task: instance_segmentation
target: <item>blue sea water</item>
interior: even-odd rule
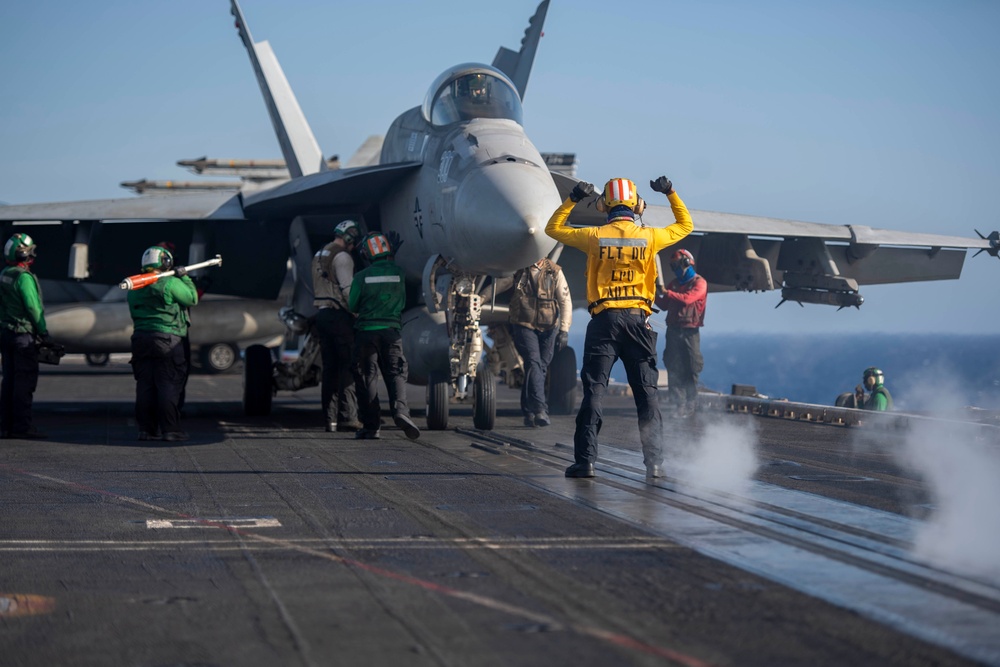
[[[882,369],[898,409],[924,411],[945,408],[972,406],[993,410],[1000,410],[1000,335],[877,334],[823,335],[767,334],[717,334],[706,328],[701,337],[705,367],[699,383],[708,389],[729,394],[733,384],[754,385],[759,393],[775,398],[786,398],[793,401],[832,405],[840,393],[853,391],[862,381],[863,370],[873,365]],[[626,382],[625,373],[619,361],[611,373],[615,381]],[[572,341],[581,362],[583,341],[581,337]],[[657,365],[662,368],[663,336],[661,332]]]

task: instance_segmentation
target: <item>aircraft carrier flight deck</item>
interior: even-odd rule
[[[180,443],[138,442],[133,412],[134,382],[126,362],[95,370],[68,356],[59,367],[44,367],[35,398],[35,423],[48,440],[0,440],[3,509],[0,528],[0,665],[689,665],[1000,665],[1000,575],[967,553],[948,554],[959,529],[943,523],[949,509],[931,473],[909,465],[898,454],[917,445],[911,429],[832,425],[789,415],[772,419],[707,401],[693,419],[665,419],[666,478],[647,481],[639,450],[635,409],[628,395],[613,396],[607,405],[595,480],[565,479],[563,471],[572,461],[573,416],[556,416],[548,429],[523,426],[516,391],[499,385],[495,430],[475,430],[470,405],[452,404],[448,428],[408,440],[387,418],[380,440],[355,440],[352,433],[326,433],[319,415],[319,389],[277,395],[269,417],[244,417],[239,373],[191,376],[182,424],[192,440]],[[971,445],[997,452],[996,425],[972,430]],[[410,386],[413,415],[423,428],[423,388]],[[935,428],[930,421],[915,429],[926,436]]]

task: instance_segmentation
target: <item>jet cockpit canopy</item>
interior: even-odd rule
[[[451,68],[440,75],[431,85],[425,98],[422,108],[423,117],[434,125],[441,126],[477,118],[499,118],[512,120],[522,125],[523,113],[520,99],[515,86],[503,72],[488,65],[473,63],[465,63]]]

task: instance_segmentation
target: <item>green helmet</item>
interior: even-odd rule
[[[866,384],[869,377],[874,378],[875,386],[884,384],[884,376],[883,371],[876,367],[869,367],[864,372],[863,379]]]
[[[344,220],[336,226],[334,231],[336,236],[344,239],[348,243],[356,244],[361,236],[361,231],[358,223],[352,220]]]
[[[391,254],[391,247],[386,236],[379,232],[371,232],[362,241],[361,249],[364,256],[371,261],[387,257]]]
[[[27,233],[14,233],[4,246],[4,257],[7,262],[12,263],[16,263],[24,261],[30,258],[34,258],[36,254],[36,246],[32,238]]]
[[[171,253],[166,249],[160,246],[152,246],[143,253],[142,260],[142,272],[147,273],[153,271],[164,272],[173,269],[173,258]]]

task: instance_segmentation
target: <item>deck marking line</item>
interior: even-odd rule
[[[491,609],[557,628],[567,628],[575,632],[635,651],[667,658],[687,667],[712,667],[712,664],[668,648],[642,642],[626,635],[588,626],[563,624],[553,617],[470,592],[463,591],[309,547],[297,545],[288,541],[259,535],[217,522],[198,518],[184,513],[156,506],[134,498],[82,484],[12,467],[6,464],[0,464],[0,469],[87,492],[99,494],[125,503],[142,507],[166,514],[202,522],[206,525],[218,528],[239,536],[271,544],[275,544],[326,560],[362,570],[450,597],[467,601]]]
[[[146,525],[147,529],[168,529],[213,528],[214,526],[205,523],[205,521],[224,524],[229,527],[237,528],[264,528],[281,527],[280,521],[271,517],[263,517],[261,518],[229,519],[222,518],[216,519],[146,519]]]

